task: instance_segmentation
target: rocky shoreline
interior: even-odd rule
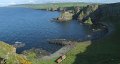
[[[39,48],[31,48],[33,49],[23,51],[22,54],[26,56],[31,55],[29,54],[34,54],[34,58],[40,59],[41,58],[45,56],[47,56],[51,54],[52,53],[50,53],[47,51],[43,49]]]
[[[33,48],[29,50],[26,50],[22,52],[23,55],[28,56],[31,54],[34,54],[34,58],[41,59],[48,59],[58,57],[63,54],[67,53],[70,49],[74,48],[74,47],[77,42],[73,41],[71,41],[64,39],[54,39],[52,40],[48,40],[48,43],[51,44],[55,44],[63,47],[61,48],[57,51],[52,54],[47,51],[43,49],[37,48]]]

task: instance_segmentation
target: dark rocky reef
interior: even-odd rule
[[[73,44],[71,43],[73,42],[65,39],[51,39],[53,40],[48,40],[49,44],[54,44],[62,46],[69,45]]]

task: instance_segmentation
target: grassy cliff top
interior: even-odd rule
[[[86,6],[89,4],[92,4],[90,3],[75,2],[71,3],[73,2],[68,2],[66,3],[53,3],[39,4],[25,4],[15,5],[13,6],[20,7],[24,7],[36,9],[44,9],[53,8],[57,8],[62,7],[60,8],[68,7],[81,6],[81,7]]]
[[[12,46],[1,41],[0,42],[0,58],[6,59],[5,60],[6,64],[22,64],[20,63],[25,64],[31,64],[31,62],[30,62],[24,57],[16,53],[16,48]],[[1,63],[1,62],[0,61],[0,63]]]

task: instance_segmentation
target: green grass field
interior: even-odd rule
[[[73,3],[69,2],[67,3],[54,3],[40,4],[28,4],[16,5],[14,6],[23,7],[24,7],[36,9],[46,9],[53,8],[57,8],[62,7],[60,8],[68,7],[81,6],[82,7],[87,5],[91,3],[85,3],[77,2],[79,3],[75,2]]]

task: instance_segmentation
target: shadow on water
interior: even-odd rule
[[[107,36],[99,40],[93,40],[91,41],[91,45],[90,45],[87,47],[85,52],[77,54],[76,57],[76,58],[73,64],[119,64],[120,62],[120,54],[119,56],[120,52],[120,45],[119,47],[120,43],[119,40],[120,36],[119,33],[120,31],[117,31],[111,34],[112,35],[107,35]]]

